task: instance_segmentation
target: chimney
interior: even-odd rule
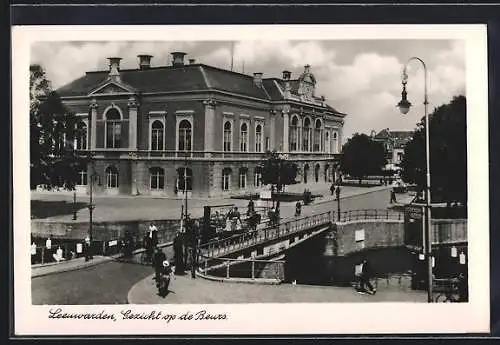
[[[119,74],[120,68],[120,61],[123,59],[119,57],[110,57],[109,59],[108,57],[109,63],[109,76],[113,79],[120,80],[120,72]]]
[[[171,53],[172,57],[172,66],[183,66],[184,64],[184,56],[187,54],[183,52],[173,52]]]
[[[257,86],[262,86],[262,79],[263,73],[261,72],[257,72],[255,73],[254,74],[254,79],[253,77],[254,83]]]
[[[286,70],[285,69],[282,73],[283,77],[281,78],[286,81],[286,80],[290,80],[291,78],[291,72]]]
[[[304,66],[304,73],[310,73],[310,67],[312,67],[308,64]]]
[[[139,67],[141,70],[144,69],[149,69],[151,66],[151,58],[154,56],[150,55],[144,54],[142,55],[138,55],[139,61]]]
[[[195,64],[196,60],[194,58],[190,58],[189,60],[189,64]]]

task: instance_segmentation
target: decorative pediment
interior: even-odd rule
[[[106,81],[105,83],[100,85],[92,91],[89,95],[103,95],[124,94],[128,94],[135,93],[135,89],[128,85],[124,83],[118,83],[114,81]]]

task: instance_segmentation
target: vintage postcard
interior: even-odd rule
[[[12,62],[14,178],[14,291],[15,331],[17,335],[252,334],[454,333],[489,331],[488,117],[486,25],[265,25],[259,26],[21,26],[12,28]]]

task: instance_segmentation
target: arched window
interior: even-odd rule
[[[331,132],[327,131],[325,133],[325,145],[324,143],[325,150],[328,154],[329,153],[331,152],[330,141],[330,133]]]
[[[151,150],[156,151],[160,151],[164,150],[164,127],[162,122],[158,120],[156,120],[152,123],[151,128]]]
[[[178,150],[181,151],[189,151],[193,148],[191,148],[192,134],[192,127],[190,121],[189,121],[185,119],[179,123],[179,133],[178,137],[179,139],[178,146]]]
[[[248,125],[245,123],[243,123],[240,128],[240,151],[243,152],[247,152],[248,150]]]
[[[323,151],[322,148],[323,139],[322,136],[322,124],[320,120],[318,118],[315,122],[315,126],[314,139],[313,151],[316,152]]]
[[[262,152],[263,145],[262,143],[263,139],[262,126],[261,124],[257,124],[255,130],[255,152]]]
[[[75,140],[75,144],[74,146],[76,150],[86,150],[87,148],[87,126],[85,122],[81,121],[79,121],[76,127]]]
[[[339,152],[338,145],[338,137],[337,132],[333,132],[332,137],[333,154],[334,153],[338,153]]]
[[[297,151],[298,149],[298,117],[293,115],[292,120],[290,125],[289,134],[289,147],[290,151]]]
[[[107,167],[105,172],[106,176],[106,188],[118,188],[119,186],[119,176],[117,168],[113,166],[108,166],[110,167]]]
[[[320,165],[318,164],[316,164],[315,169],[315,182],[319,182],[319,181]]]
[[[239,169],[239,188],[241,189],[245,189],[247,186],[247,176],[248,168],[244,167],[243,167]]]
[[[223,150],[224,152],[228,152],[231,151],[232,141],[232,128],[231,123],[230,121],[226,121],[224,124],[223,144]]]
[[[330,181],[330,177],[329,164],[326,164],[324,167],[324,176],[325,182],[329,182]]]
[[[229,168],[224,168],[222,172],[222,190],[225,191],[229,191],[231,187],[231,174],[232,170]]]
[[[311,128],[310,118],[305,118],[303,128],[303,145],[302,150],[305,151],[310,151]]]
[[[105,113],[106,123],[106,148],[121,148],[121,115],[119,111],[115,108],[111,108]]]
[[[262,171],[261,167],[256,167],[254,170],[254,185],[255,187],[259,187],[262,186]]]
[[[150,188],[155,191],[164,190],[165,184],[165,178],[164,169],[158,167],[154,167],[149,169],[150,177]]]
[[[304,183],[307,183],[308,182],[308,178],[309,166],[307,163],[304,167]]]
[[[193,174],[191,169],[183,167],[177,169],[178,178],[177,179],[177,186],[176,186],[178,191],[192,191],[192,182]]]

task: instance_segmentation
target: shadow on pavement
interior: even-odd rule
[[[62,201],[55,201],[35,200],[31,200],[31,217],[36,219],[37,218],[39,219],[62,215],[68,215],[73,213],[76,208],[77,211],[86,208],[88,204],[83,202],[75,202],[77,203]]]

